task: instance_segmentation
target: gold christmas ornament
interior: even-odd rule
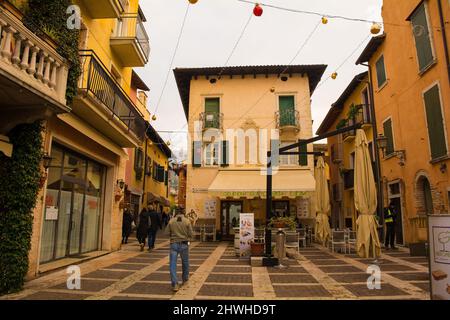
[[[170,141],[167,141],[166,144],[168,146],[172,145],[171,144]]]
[[[195,4],[199,1],[197,0],[189,0],[189,3],[191,4]]]
[[[327,23],[328,25],[328,18],[326,17],[322,17],[322,24],[326,25]]]
[[[375,35],[376,35],[380,33],[382,27],[381,26],[379,23],[376,23],[374,22],[371,27],[371,33]]]
[[[153,115],[152,120],[154,121],[158,120],[157,119],[156,115]]]
[[[338,74],[339,73],[335,72],[333,74],[332,72],[331,78],[334,80],[337,78]]]

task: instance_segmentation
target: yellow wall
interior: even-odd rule
[[[361,83],[356,87],[349,97],[344,101],[341,113],[330,127],[328,131],[334,131],[339,122],[343,119],[347,119],[349,111],[352,105],[359,105],[363,104],[363,97],[362,92],[366,89],[368,89],[368,84],[363,81],[368,81],[368,77],[361,79]],[[331,156],[331,146],[334,145],[336,149],[341,142],[342,169],[351,169],[351,153],[355,151],[355,140],[353,139],[343,141],[343,137],[335,136],[328,138],[328,151]],[[355,225],[356,215],[354,207],[354,193],[352,188],[348,190],[344,190],[343,195],[342,205],[340,209],[340,224],[343,228],[345,218],[353,218],[353,229],[355,229]],[[334,184],[343,182],[340,172],[340,167],[336,164],[330,163],[330,189]],[[371,124],[370,125],[362,126],[369,142],[373,142],[373,132]]]
[[[312,137],[312,123],[309,85],[308,76],[302,77],[296,73],[286,82],[279,81],[276,75],[257,75],[255,79],[252,75],[247,75],[243,80],[240,75],[232,78],[224,77],[215,84],[211,84],[205,77],[199,77],[191,80],[189,115],[189,132],[193,138],[194,122],[199,121],[200,113],[204,111],[204,98],[209,97],[221,97],[220,112],[224,114],[223,119],[223,128],[225,133],[227,129],[236,129],[245,128],[247,119],[253,121],[252,127],[264,129],[276,129],[275,113],[278,109],[278,95],[295,95],[297,109],[300,114],[300,132],[280,136],[281,141],[296,142],[300,139],[306,139]],[[207,167],[195,168],[189,163],[187,171],[186,200],[186,212],[194,210],[200,218],[204,217],[204,204],[206,200],[216,200],[216,226],[220,228],[220,202],[218,198],[209,194],[207,190],[217,175],[221,167]],[[261,200],[256,208],[251,206],[249,201],[245,201],[243,211],[250,210],[255,213],[255,219],[263,219],[265,215],[265,201]],[[226,170],[238,169],[265,168],[266,157],[258,160],[263,165],[230,165]],[[310,170],[314,175],[314,165],[313,156],[308,156],[308,167],[294,166],[298,169]],[[192,139],[188,146],[189,153],[188,157],[192,160]],[[313,152],[313,144],[308,145],[308,151]],[[266,144],[270,147],[270,131]],[[270,92],[270,87],[275,87],[275,93]],[[237,146],[235,143],[235,155]]]
[[[426,117],[422,94],[435,83],[439,83],[442,102],[442,107],[447,137],[450,137],[450,115],[449,111],[450,103],[450,87],[445,60],[445,56],[438,12],[437,1],[426,1],[428,9],[429,20],[432,26],[432,41],[437,62],[434,66],[422,75],[419,75],[416,49],[410,22],[405,20],[413,11],[420,2],[419,0],[385,0],[382,13],[385,21],[395,22],[398,26],[386,24],[385,28],[386,38],[383,44],[371,58],[370,62],[373,72],[371,79],[374,83],[375,92],[374,97],[378,131],[383,133],[383,121],[390,116],[392,120],[395,150],[406,150],[406,163],[403,167],[398,164],[399,160],[395,157],[382,160],[382,175],[386,182],[401,180],[403,187],[403,219],[405,242],[417,241],[417,231],[411,228],[410,219],[418,214],[416,195],[416,179],[421,174],[428,176],[432,188],[435,213],[447,213],[449,206],[447,193],[449,185],[449,171],[441,172],[440,168],[441,164],[446,164],[450,169],[450,161],[445,160],[435,164],[430,163],[431,157],[430,153]],[[388,81],[385,87],[378,89],[376,83],[375,63],[382,53],[384,56]],[[445,22],[450,20],[450,5],[448,1],[442,1]],[[450,44],[450,32],[447,32],[447,40]]]

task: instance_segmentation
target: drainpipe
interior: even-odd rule
[[[440,20],[442,36],[443,40],[444,50],[446,60],[448,77],[450,83],[450,62],[449,49],[446,35],[446,31],[444,18],[441,0],[438,0],[438,5]]]
[[[378,148],[377,143],[378,133],[376,117],[375,109],[374,96],[374,92],[372,83],[372,70],[370,64],[359,63],[362,65],[368,67],[369,71],[369,79],[368,83],[370,95],[370,109],[373,134],[374,138],[373,145],[375,149],[375,168],[377,188],[377,199],[378,203],[377,210],[377,214],[379,218],[379,222],[382,227],[384,224],[384,213],[383,215],[384,207],[384,199],[382,180],[381,166],[381,162]],[[384,233],[382,228],[381,233],[381,237],[380,242],[384,237]]]

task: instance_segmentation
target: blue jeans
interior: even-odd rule
[[[172,286],[178,285],[177,274],[177,260],[179,254],[181,256],[182,264],[182,274],[183,282],[189,281],[189,245],[182,243],[172,243],[170,246],[170,270],[171,282]]]
[[[149,229],[148,234],[148,245],[149,249],[154,248],[156,238],[157,230],[156,228],[155,230]]]

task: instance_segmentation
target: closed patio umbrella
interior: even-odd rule
[[[316,221],[316,228],[315,233],[318,240],[322,242],[323,246],[329,240],[331,232],[329,222],[328,215],[330,211],[330,202],[328,186],[325,171],[325,165],[323,157],[319,157],[317,163],[315,170],[316,188],[316,214],[317,212]]]
[[[371,158],[369,152],[367,138],[363,130],[358,129],[356,134],[355,145],[355,161],[354,184],[354,195],[355,207],[359,215],[356,223],[357,229],[357,246],[356,250],[359,256],[363,258],[369,258],[371,253],[375,259],[381,255],[381,248],[377,230],[378,224],[375,217],[375,213],[377,208],[377,191],[372,167]]]

